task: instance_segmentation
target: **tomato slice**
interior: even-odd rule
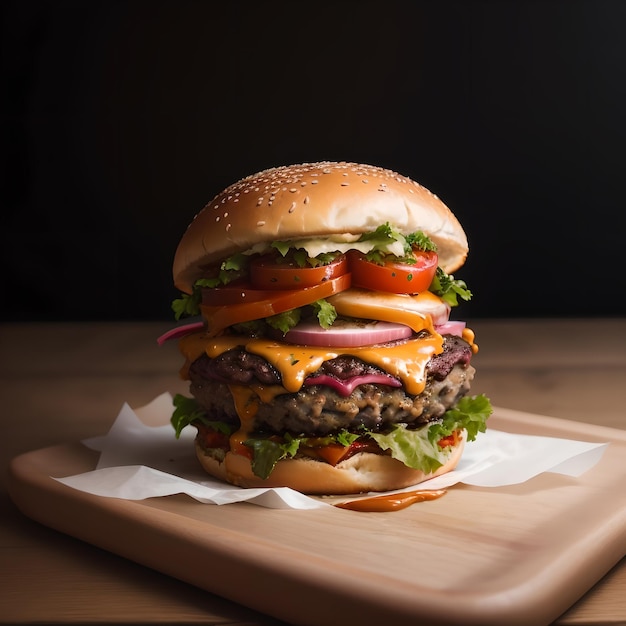
[[[272,298],[276,296],[276,291],[269,289],[254,289],[248,280],[239,280],[225,286],[210,288],[206,287],[202,289],[202,304],[209,306],[227,306],[244,304]]]
[[[368,261],[362,253],[351,253],[350,262],[350,268],[353,278],[353,285],[372,290],[389,292],[401,294],[414,294],[427,291],[435,275],[438,262],[438,256],[436,252],[428,251],[414,251],[415,264],[408,264],[387,262],[382,265]]]
[[[196,423],[199,438],[201,439],[203,445],[207,448],[221,448],[225,450],[229,450],[229,439],[228,435],[219,432],[201,423]]]
[[[377,454],[381,454],[381,449],[375,441],[357,440],[348,446],[346,446],[336,443],[319,446],[301,448],[302,453],[321,459],[334,466],[343,461],[361,452],[368,452]]]
[[[341,255],[328,264],[315,267],[300,267],[294,261],[286,260],[282,262],[277,262],[277,257],[272,255],[267,255],[254,259],[250,264],[250,280],[253,288],[262,289],[291,290],[297,288],[309,288],[348,273],[348,261],[346,255]]]
[[[329,297],[348,289],[351,284],[351,274],[346,274],[314,286],[302,289],[276,291],[271,293],[271,297],[235,305],[209,306],[201,304],[201,311],[208,324],[208,336],[214,336],[224,329],[231,325],[264,318],[293,309],[311,304],[317,300]]]
[[[344,446],[340,444],[329,444],[325,446],[317,448],[315,448],[311,451],[313,456],[315,456],[324,460],[331,465],[335,466],[345,457],[349,450],[349,446]]]
[[[451,446],[455,446],[459,443],[460,437],[460,431],[455,431],[447,436],[441,438],[438,442],[439,447],[443,449]]]

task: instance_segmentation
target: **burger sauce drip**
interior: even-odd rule
[[[383,495],[358,499],[334,505],[339,508],[362,512],[388,512],[400,510],[406,508],[414,503],[437,499],[445,494],[447,490],[420,490],[394,494]]]
[[[258,410],[258,396],[251,388],[238,385],[231,385],[229,386],[235,405],[236,411],[240,419],[240,428],[230,436],[230,447],[233,452],[245,456],[250,456],[250,449],[243,443],[248,438],[254,418]]]
[[[473,354],[476,354],[478,351],[478,346],[475,342],[475,335],[474,331],[466,327],[462,332],[462,339],[469,344]]]

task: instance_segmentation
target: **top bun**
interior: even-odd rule
[[[279,167],[265,170],[247,177],[229,186],[204,207],[189,226],[178,245],[173,264],[174,284],[182,291],[191,293],[194,282],[204,273],[203,269],[219,262],[237,252],[244,251],[259,243],[348,233],[356,235],[371,231],[387,222],[404,234],[422,231],[436,243],[440,266],[449,274],[464,264],[468,251],[467,238],[457,218],[438,197],[413,180],[389,170],[374,166],[345,162],[319,162]]]

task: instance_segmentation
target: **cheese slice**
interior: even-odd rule
[[[433,293],[426,291],[416,295],[375,292],[369,290],[354,288],[350,288],[327,298],[328,302],[333,305],[339,315],[365,319],[378,320],[403,324],[418,332],[423,329],[432,329],[431,324],[442,324],[449,320],[450,306]]]

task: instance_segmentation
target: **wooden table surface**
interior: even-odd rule
[[[174,342],[159,348],[154,339],[167,328],[167,323],[24,324],[0,326],[0,462],[3,468],[0,501],[0,623],[36,624],[120,623],[129,624],[226,624],[233,626],[280,623],[275,620],[43,526],[22,515],[8,497],[6,468],[10,460],[19,453],[106,433],[124,402],[140,407],[164,391],[186,392],[186,385],[176,377],[181,360]],[[626,428],[626,319],[538,320],[477,320],[471,323],[481,349],[474,362],[478,371],[473,391],[486,393],[497,406],[622,429]],[[561,625],[605,625],[626,624],[626,559],[622,559],[596,586],[554,623]]]

